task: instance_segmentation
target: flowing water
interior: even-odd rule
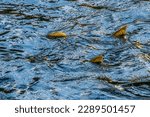
[[[150,0],[0,0],[0,99],[61,99],[150,99],[150,20]],[[124,25],[128,26],[126,35],[127,41],[125,42],[119,39],[115,39],[111,34]],[[59,31],[63,31],[68,35],[67,38],[53,38],[49,39],[46,35],[50,32],[56,32]],[[89,62],[89,60],[98,55],[104,55],[104,64],[97,64]],[[134,44],[135,40],[141,43],[141,47],[137,48]]]

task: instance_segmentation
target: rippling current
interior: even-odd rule
[[[61,99],[150,99],[150,0],[0,0],[0,99]],[[119,39],[115,39],[111,34],[124,25],[128,25],[127,32],[127,41],[123,42]],[[55,32],[57,31],[63,31],[68,35],[66,39],[62,38],[56,39],[48,39],[46,35],[50,32]],[[87,61],[100,54],[104,55],[104,62],[106,65],[92,63]],[[142,48],[136,48],[133,44],[136,40],[142,44]]]

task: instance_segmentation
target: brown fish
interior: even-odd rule
[[[120,28],[120,29],[113,33],[113,36],[116,38],[124,38],[126,34],[127,26],[127,25],[124,26]]]
[[[100,55],[98,56],[97,56],[90,60],[90,62],[97,63],[103,63],[104,58],[102,57],[104,56]]]
[[[53,37],[58,38],[65,37],[66,38],[67,37],[66,33],[62,32],[52,32],[54,33],[50,33],[46,36],[48,36],[48,38],[52,38]]]

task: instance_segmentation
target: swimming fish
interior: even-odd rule
[[[66,39],[67,35],[67,34],[63,32],[52,32],[54,33],[50,33],[46,36],[49,38],[53,38],[51,37],[58,38],[65,37]]]
[[[90,60],[90,62],[97,63],[103,63],[104,58],[102,57],[104,56],[100,55],[98,56],[97,56]]]
[[[115,32],[113,34],[114,37],[117,38],[124,38],[126,34],[127,26],[128,25],[126,25],[122,27]]]

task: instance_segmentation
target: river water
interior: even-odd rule
[[[46,99],[104,99],[150,99],[150,20],[150,0],[0,0],[0,99],[29,99],[33,100],[37,99],[41,100]],[[127,41],[125,42],[119,39],[115,39],[111,34],[124,25],[128,26],[126,35]],[[49,39],[46,35],[50,32],[56,32],[58,31],[63,31],[68,35],[66,39],[62,38],[53,38]],[[103,55],[105,65],[92,63],[87,61],[98,55]],[[141,43],[141,48],[137,48],[134,44],[135,40]]]

